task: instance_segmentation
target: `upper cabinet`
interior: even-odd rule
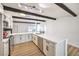
[[[3,7],[0,2],[0,13],[1,13],[5,12],[3,11]]]
[[[4,20],[4,25],[3,23],[4,27],[10,28],[13,28],[13,20],[11,15],[6,13],[5,12],[4,18],[3,22]]]

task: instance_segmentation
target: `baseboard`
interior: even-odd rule
[[[73,46],[79,48],[79,45],[77,45],[72,43],[68,43],[68,44]]]

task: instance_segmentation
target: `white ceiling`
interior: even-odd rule
[[[4,5],[15,8],[22,10],[29,11],[31,12],[40,14],[52,17],[57,18],[71,16],[69,17],[73,17],[73,16],[69,14],[69,13],[62,9],[58,6],[52,3],[48,4],[48,5],[50,5],[48,8],[44,8],[38,7],[40,6],[36,3],[31,3],[28,5],[35,5],[38,9],[42,10],[41,14],[38,10],[27,9],[22,6],[23,7],[19,7],[18,4],[19,3],[3,3],[3,5]],[[68,9],[70,9],[78,15],[79,15],[79,3],[65,3],[66,6],[70,8]],[[23,4],[27,5],[29,3],[24,4],[26,3]],[[46,4],[47,5],[46,3],[43,4]]]

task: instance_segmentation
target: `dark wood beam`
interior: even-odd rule
[[[56,5],[60,7],[73,16],[76,17],[77,15],[65,5],[62,3],[55,3]]]
[[[6,6],[2,6],[4,7],[4,11],[5,10],[16,12],[22,13],[30,15],[36,16],[49,19],[56,20],[56,18],[51,17],[43,15],[41,15],[39,14],[26,11],[25,11],[18,9]]]
[[[13,21],[13,23],[22,23],[33,24],[41,24],[39,23],[31,22],[27,22],[19,21]]]
[[[15,16],[11,16],[14,18],[20,19],[31,20],[37,21],[46,22],[45,20],[34,19],[32,18],[27,18]]]

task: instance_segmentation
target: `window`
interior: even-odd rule
[[[17,33],[26,32],[38,32],[42,33],[45,32],[45,26],[42,24],[34,24],[22,23],[14,23],[13,26],[13,33]]]

